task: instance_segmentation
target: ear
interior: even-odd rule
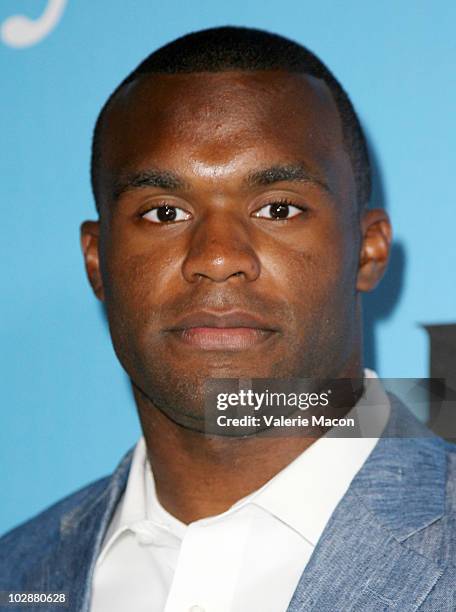
[[[387,214],[383,209],[372,209],[365,211],[361,221],[362,240],[359,267],[357,281],[357,290],[365,292],[373,290],[380,281],[386,270],[391,249],[392,233],[391,223]]]
[[[100,269],[99,250],[99,241],[100,223],[97,221],[86,221],[82,223],[80,230],[81,232],[81,246],[83,253],[87,275],[91,286],[97,298],[104,302],[104,291]]]

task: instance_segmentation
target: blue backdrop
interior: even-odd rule
[[[79,224],[84,218],[96,218],[89,183],[89,152],[92,127],[101,105],[118,82],[151,50],[187,31],[223,24],[252,25],[287,35],[307,45],[328,64],[348,90],[360,114],[370,139],[377,177],[376,198],[388,208],[396,231],[391,269],[378,291],[367,300],[366,363],[385,377],[419,377],[428,375],[428,340],[422,324],[453,322],[456,317],[456,285],[454,281],[456,212],[452,181],[456,166],[456,36],[456,3],[452,0],[409,0],[380,2],[321,0],[317,3],[304,0],[232,0],[228,2],[168,0],[137,0],[131,3],[118,0],[3,0],[0,6],[1,40],[1,214],[0,233],[2,295],[0,323],[1,343],[1,393],[0,460],[1,478],[0,533],[76,488],[112,470],[123,452],[138,438],[139,428],[127,381],[114,356],[102,313],[86,282],[79,246]],[[20,13],[33,21],[12,18]]]

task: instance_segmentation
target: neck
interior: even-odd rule
[[[135,399],[147,448],[148,457],[154,477],[157,495],[164,508],[179,520],[187,524],[196,520],[224,512],[239,500],[261,487],[309,447],[319,437],[308,437],[300,435],[269,437],[254,436],[240,438],[212,436],[185,428],[175,423],[154,406],[146,396],[133,386]],[[342,372],[337,378],[362,378],[362,368],[358,362],[358,367]]]

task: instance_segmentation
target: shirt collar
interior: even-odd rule
[[[382,387],[377,375],[374,371],[366,369],[364,373],[366,380],[364,393],[346,417],[355,416],[360,429],[359,437],[337,437],[336,427],[315,442],[286,467],[260,489],[249,497],[251,502],[261,507],[294,529],[315,546],[320,537],[327,522],[355,476],[360,469],[375,446],[385,427],[389,417],[390,409],[389,399]],[[363,429],[371,437],[361,437]]]

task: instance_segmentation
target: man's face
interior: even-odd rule
[[[325,83],[311,77],[277,71],[143,76],[120,92],[109,109],[102,135],[102,159],[98,182],[101,204],[99,253],[102,285],[99,295],[105,300],[112,339],[117,355],[133,382],[152,402],[179,423],[180,415],[202,415],[202,387],[206,378],[243,378],[340,377],[357,358],[359,317],[356,287],[361,239],[352,166],[343,143],[341,125],[336,106]]]

